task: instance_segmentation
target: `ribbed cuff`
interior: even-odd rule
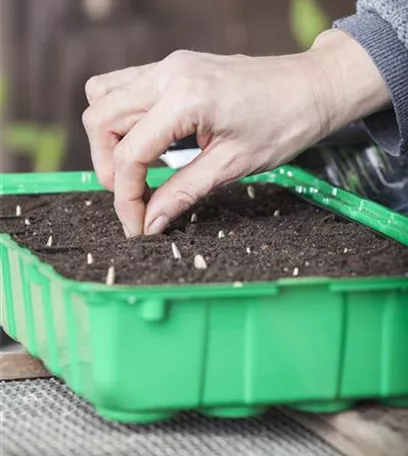
[[[389,110],[371,115],[363,120],[370,134],[383,150],[392,155],[397,156],[403,153],[408,153],[408,50],[399,39],[396,32],[389,23],[381,18],[378,14],[371,12],[363,12],[335,22],[334,26],[344,31],[350,35],[363,46],[374,62],[384,78],[392,100],[393,108]]]

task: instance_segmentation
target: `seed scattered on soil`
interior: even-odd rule
[[[110,266],[108,269],[107,275],[106,278],[106,285],[111,286],[115,283],[115,270],[114,266]]]
[[[176,259],[182,259],[180,251],[175,243],[173,242],[171,245],[173,256]]]
[[[245,186],[235,184],[217,190],[200,204],[175,222],[164,235],[150,237],[142,236],[126,241],[113,206],[113,194],[105,192],[26,196],[4,196],[0,205],[0,232],[10,232],[16,242],[33,250],[40,259],[52,265],[61,274],[76,280],[99,281],[105,284],[106,274],[113,258],[116,272],[115,284],[178,284],[181,277],[186,283],[229,282],[242,281],[245,289],[247,282],[275,280],[284,277],[349,277],[353,273],[360,277],[404,276],[408,271],[408,249],[344,218],[327,219],[327,212],[315,213],[315,207],[286,191],[267,185],[255,185],[256,200],[249,200]],[[194,268],[195,254],[201,254],[207,263],[207,269],[201,270]],[[173,241],[182,253],[182,260],[174,260],[171,247]],[[196,212],[199,220],[197,224],[190,224],[191,212]],[[90,266],[85,263],[89,251],[96,261]],[[49,235],[53,236],[53,248],[45,248]],[[22,207],[22,217],[15,217],[16,205]],[[217,234],[222,230],[225,234],[225,239],[218,239]],[[299,276],[292,276],[295,266],[299,268]],[[281,213],[279,219],[272,215],[278,208]],[[93,200],[90,207],[85,206],[85,200]],[[30,227],[23,224],[26,218],[30,219]],[[260,250],[262,244],[268,244],[268,249]],[[251,254],[246,253],[246,247],[251,247]],[[64,208],[69,208],[69,213],[64,213]],[[231,230],[235,234],[229,237]],[[283,271],[285,265],[289,270]]]
[[[233,284],[233,287],[238,288],[243,287],[243,282],[239,281],[235,281]]]
[[[24,225],[30,226],[30,224],[31,224],[29,219],[27,219],[29,218],[25,219],[24,223],[26,224]]]
[[[88,253],[87,256],[87,264],[90,265],[94,263],[94,259],[91,253]]]
[[[296,277],[299,275],[299,268],[297,267],[295,267],[293,271],[293,276]]]
[[[248,185],[246,189],[247,191],[247,193],[250,199],[255,199],[255,189],[252,185]]]
[[[345,255],[348,251],[348,248],[344,248],[343,252]]]
[[[218,238],[225,238],[225,234],[223,230],[220,230],[218,233]]]
[[[247,247],[246,250],[246,251],[249,255],[252,251],[250,247]]]
[[[233,230],[232,232],[231,230],[228,234],[228,236],[233,236],[234,234]]]
[[[261,250],[265,250],[268,249],[269,245],[268,247],[268,244],[265,244],[261,245]]]
[[[190,220],[191,223],[196,223],[198,219],[197,215],[196,213],[192,213]]]
[[[21,207],[22,206],[18,205],[16,207],[16,215],[17,217],[21,216],[22,212]]]
[[[49,236],[48,241],[47,239],[46,247],[50,248],[51,247],[52,247],[53,240],[52,236]]]
[[[306,266],[306,267],[310,265],[310,262],[309,261],[305,261],[304,265]]]
[[[283,270],[283,272],[287,272],[290,270],[286,267],[284,267]]]
[[[90,200],[86,200],[85,203],[86,206],[88,207],[92,205],[92,201]]]
[[[280,212],[278,209],[274,211],[273,216],[277,218],[278,217],[280,216]]]
[[[207,269],[207,265],[205,260],[202,255],[198,255],[200,254],[194,256],[194,265],[196,269]]]

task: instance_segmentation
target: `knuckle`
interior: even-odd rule
[[[82,120],[84,127],[88,130],[92,129],[92,127],[96,124],[96,120],[94,111],[92,108],[88,107],[83,113],[82,116]]]
[[[104,187],[108,189],[112,189],[113,187],[113,181],[114,179],[113,172],[103,169],[101,169],[96,171],[96,175],[99,183]]]
[[[85,92],[88,99],[90,101],[100,96],[104,91],[104,85],[100,76],[91,76],[93,77],[89,78],[85,85]]]
[[[168,56],[165,60],[167,60],[174,64],[183,64],[194,54],[192,51],[184,50],[177,50],[168,55],[170,56]]]
[[[249,57],[247,55],[239,53],[235,54],[234,53],[234,57],[238,59],[249,59]]]
[[[106,119],[103,112],[99,109],[94,106],[89,106],[84,112],[82,116],[82,121],[84,126],[87,131],[98,131],[102,129],[106,123]]]
[[[175,191],[174,196],[175,199],[182,210],[185,210],[189,208],[195,204],[199,199],[199,195],[191,188],[183,188]]]

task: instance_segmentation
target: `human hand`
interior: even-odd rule
[[[96,173],[102,185],[114,191],[115,207],[127,236],[161,233],[168,224],[213,189],[247,175],[271,169],[289,160],[300,151],[348,123],[385,106],[389,99],[384,83],[376,68],[360,46],[341,31],[330,31],[320,38],[312,50],[292,56],[272,57],[222,56],[184,51],[175,52],[161,62],[123,70],[92,78],[86,84],[86,92],[90,106],[84,113],[83,120],[90,141],[92,158]],[[180,170],[157,190],[147,203],[147,189],[145,181],[148,166],[153,162],[175,141],[195,132],[202,152],[192,163]]]

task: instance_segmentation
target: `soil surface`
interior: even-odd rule
[[[254,185],[255,199],[250,198],[246,185],[234,184],[215,192],[182,217],[163,235],[126,239],[114,211],[112,194],[103,192],[3,197],[0,214],[0,232],[10,233],[19,244],[29,247],[44,261],[52,265],[61,274],[75,279],[105,282],[108,269],[113,264],[115,269],[115,283],[145,284],[262,281],[294,276],[319,276],[342,277],[367,276],[405,276],[408,272],[408,248],[394,241],[384,238],[364,227],[318,208],[294,195],[272,185]],[[196,254],[203,255],[208,269],[198,269],[193,265]],[[172,251],[172,242],[179,248],[182,259],[174,259]],[[87,265],[87,253],[92,253],[94,263]],[[17,204],[21,206],[21,216],[15,217]],[[45,246],[52,235],[52,247]],[[198,220],[190,222],[193,212]],[[226,236],[219,238],[220,230]]]

